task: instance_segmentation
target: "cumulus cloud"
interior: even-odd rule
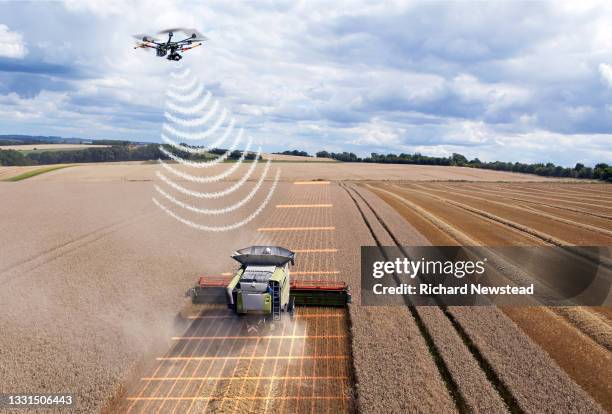
[[[605,63],[600,63],[599,66],[599,72],[603,81],[608,87],[612,87],[612,65]]]
[[[436,155],[458,152],[488,160],[574,162],[610,161],[608,149],[612,137],[611,92],[601,84],[612,86],[612,64],[612,43],[609,33],[612,6],[605,2],[575,7],[575,2],[531,3],[528,13],[519,3],[412,2],[396,1],[375,4],[357,0],[328,3],[281,1],[237,4],[233,2],[175,3],[163,0],[131,1],[72,0],[65,2],[0,2],[0,13],[10,27],[0,25],[0,46],[8,32],[24,43],[16,28],[29,40],[21,60],[0,58],[0,107],[5,133],[73,135],[95,138],[130,138],[158,142],[163,115],[163,103],[171,63],[132,47],[131,33],[151,33],[169,27],[198,27],[211,41],[187,55],[183,63],[199,76],[225,107],[232,111],[251,136],[261,139],[267,151],[290,149],[368,152],[419,152]],[[46,19],[44,29],[33,15]]]
[[[23,36],[19,33],[11,31],[8,26],[0,23],[0,57],[4,57],[18,59],[22,59],[27,55],[28,51],[23,40]]]

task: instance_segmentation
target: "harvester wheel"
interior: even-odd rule
[[[292,314],[292,316],[295,309],[295,297],[291,297],[287,305],[287,308],[288,312]]]

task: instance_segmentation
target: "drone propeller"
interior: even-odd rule
[[[189,38],[185,40],[198,41],[204,41],[208,39],[197,30],[192,28],[172,28],[170,29],[163,30],[157,33],[160,34],[166,34],[172,32],[182,32],[188,35],[190,37]]]
[[[186,51],[202,45],[202,43],[198,43],[191,46],[187,47],[183,47],[180,49],[183,53],[184,52]]]
[[[135,47],[134,45],[134,49],[142,48],[145,49],[151,48],[154,49],[157,47],[147,43],[137,43]]]
[[[141,42],[154,42],[158,40],[152,36],[145,34],[135,34],[131,36]]]

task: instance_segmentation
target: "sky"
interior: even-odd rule
[[[133,33],[154,33],[170,27],[194,27],[210,38],[206,45],[189,52],[182,61],[248,133],[263,144],[263,150],[350,151],[362,156],[376,153],[417,153],[445,157],[455,152],[488,161],[552,162],[566,166],[612,162],[612,8],[611,2],[505,2],[343,1],[212,1],[202,2],[83,0],[79,1],[0,2],[0,134],[56,135],[65,137],[125,139],[159,142],[164,116],[164,105],[173,63],[141,50],[134,50]]]

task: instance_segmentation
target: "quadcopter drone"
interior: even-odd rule
[[[165,42],[161,42],[152,36],[144,34],[134,35],[135,38],[139,41],[133,49],[141,48],[146,49],[148,48],[155,49],[157,57],[163,57],[167,55],[167,59],[173,61],[178,61],[182,59],[181,53],[185,52],[196,47],[201,46],[203,42],[207,40],[207,38],[194,29],[175,28],[161,31],[157,34],[168,34],[168,40]],[[182,40],[176,41],[172,41],[175,32],[182,32],[189,36]]]

